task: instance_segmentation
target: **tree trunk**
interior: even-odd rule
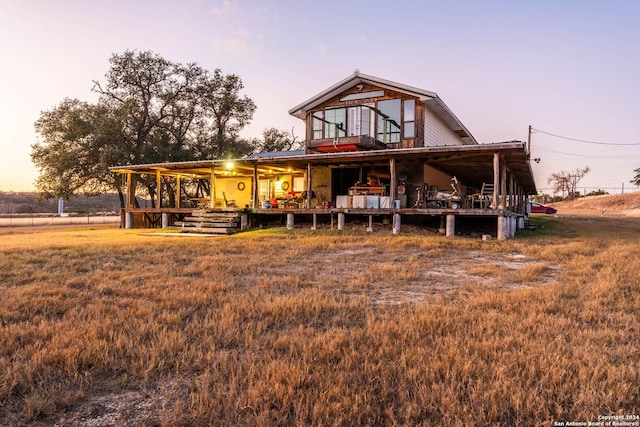
[[[146,185],[150,199],[151,204],[151,208],[155,208],[156,206],[155,189],[151,184],[147,183]]]

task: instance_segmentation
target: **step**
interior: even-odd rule
[[[174,226],[170,226],[166,228],[173,230],[177,230],[185,232],[203,233],[220,234],[234,234],[237,230],[236,228],[216,227],[206,227],[196,226],[184,227]]]
[[[178,221],[174,222],[174,226],[185,227],[195,227],[200,226],[215,227],[238,228],[239,224],[237,222],[221,221],[200,221],[194,218],[188,219],[186,217],[184,221]]]

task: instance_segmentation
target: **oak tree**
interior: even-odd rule
[[[241,79],[235,75],[224,75],[218,68],[211,73],[194,63],[185,64],[173,63],[152,52],[125,51],[110,58],[110,67],[103,82],[94,81],[93,91],[100,95],[96,105],[74,100],[66,100],[53,110],[43,112],[35,127],[42,140],[32,146],[32,160],[42,171],[36,185],[45,197],[70,197],[77,194],[100,191],[110,188],[120,191],[118,180],[108,172],[108,166],[210,159],[229,157],[241,157],[254,151],[252,142],[240,138],[239,133],[252,119],[256,106],[250,98],[241,94],[243,87]],[[143,176],[137,179],[151,196],[153,207],[158,202],[152,199],[156,193],[157,179]],[[167,195],[172,198],[174,193],[172,181],[163,180]],[[175,201],[170,198],[169,202],[172,207]]]

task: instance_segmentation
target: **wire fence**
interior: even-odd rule
[[[57,214],[12,214],[10,215],[0,215],[0,227],[26,227],[35,226],[68,225],[82,225],[115,224],[120,222],[120,215],[106,214],[75,215],[61,216]]]

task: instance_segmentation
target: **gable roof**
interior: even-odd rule
[[[289,110],[289,114],[304,120],[309,111],[347,90],[359,84],[368,83],[383,88],[418,97],[420,101],[467,144],[476,144],[478,143],[468,130],[436,93],[422,89],[361,73],[357,69],[353,74],[325,90]]]

